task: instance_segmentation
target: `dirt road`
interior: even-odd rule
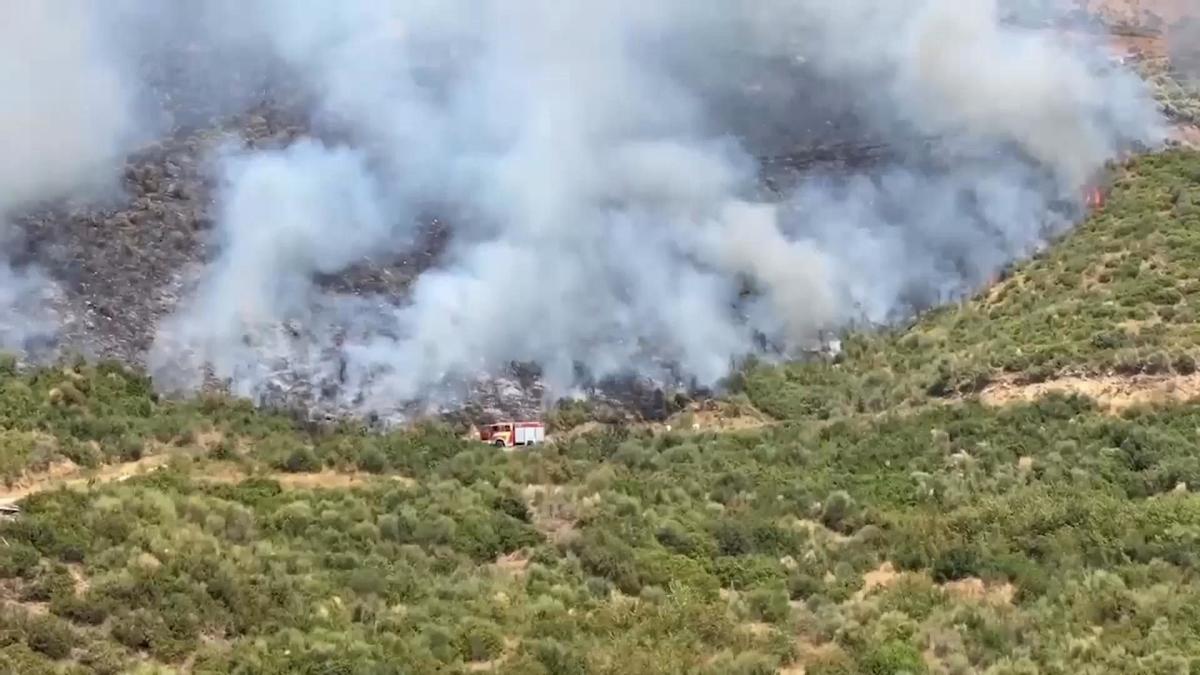
[[[106,465],[96,469],[88,469],[67,461],[57,463],[48,470],[23,478],[12,488],[0,487],[0,505],[12,504],[33,494],[63,487],[79,487],[94,483],[120,482],[136,476],[152,472],[164,466],[170,460],[170,455],[158,454],[145,457],[133,462],[111,465]]]

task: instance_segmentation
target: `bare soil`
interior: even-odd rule
[[[1000,406],[1033,401],[1051,394],[1076,394],[1092,399],[1105,411],[1116,415],[1131,407],[1192,401],[1200,398],[1200,372],[1189,375],[1137,375],[1077,376],[1063,377],[1039,383],[1020,384],[1011,378],[1003,379],[987,386],[980,394],[981,403],[991,406]]]
[[[173,455],[168,451],[144,457],[136,461],[105,466],[95,469],[81,467],[69,461],[57,462],[48,470],[24,476],[14,487],[0,489],[0,505],[15,503],[31,495],[60,488],[75,489],[92,485],[120,482],[158,470],[168,463]],[[253,473],[241,466],[230,462],[216,462],[206,465],[204,471],[196,473],[196,479],[204,482],[234,484],[256,476],[275,480],[285,489],[346,489],[362,486],[372,481],[388,480],[407,485],[416,484],[412,479],[397,475],[384,476],[360,472],[343,472],[334,470],[300,473],[275,472]]]
[[[306,489],[342,489],[360,486],[372,480],[379,480],[380,476],[361,472],[343,473],[327,470],[322,472],[310,473],[279,473],[271,474],[270,478],[277,481],[285,488]],[[387,476],[388,480],[409,485],[414,483],[411,479],[400,476]]]
[[[1182,145],[1191,148],[1200,148],[1200,126],[1190,125],[1179,125],[1172,130],[1172,137]]]
[[[723,402],[707,401],[703,403],[693,404],[687,411],[674,415],[662,424],[650,425],[657,431],[690,431],[701,432],[710,431],[721,432],[757,429],[772,422],[768,416],[747,405],[734,405]]]
[[[93,483],[119,482],[160,469],[170,460],[170,455],[164,454],[148,455],[133,462],[105,466],[95,469],[88,469],[67,461],[56,463],[47,471],[28,475],[19,481],[14,488],[0,488],[0,504],[11,504],[34,494],[63,487],[68,488],[77,488]]]
[[[523,578],[530,561],[528,552],[524,551],[516,551],[511,553],[499,556],[495,561],[494,566],[497,571],[503,574],[518,578]]]
[[[1111,24],[1120,26],[1141,27],[1152,29],[1156,27],[1163,28],[1190,16],[1200,15],[1200,6],[1192,0],[1076,0],[1075,4]]]
[[[1009,582],[997,583],[989,583],[977,577],[968,577],[958,580],[938,584],[938,588],[958,599],[997,605],[1007,605],[1013,602],[1017,593],[1017,588]],[[885,561],[879,566],[863,575],[863,587],[854,596],[855,601],[860,602],[873,592],[890,588],[907,575],[913,574],[926,578],[925,573],[899,572],[890,561]]]
[[[941,586],[943,590],[961,599],[996,605],[1010,605],[1016,596],[1017,588],[1010,583],[988,584],[979,578],[972,577],[946,583]]]
[[[755,430],[778,422],[747,404],[733,404],[724,401],[708,400],[689,405],[686,410],[674,414],[662,421],[627,422],[620,424],[609,424],[593,420],[554,435],[549,441],[566,441],[619,426],[637,431],[649,431],[656,435],[666,433],[722,433]]]
[[[398,475],[381,475],[355,471],[341,471],[330,469],[317,472],[300,472],[296,473],[275,471],[261,472],[250,471],[242,465],[226,462],[209,464],[204,471],[196,474],[196,479],[208,483],[236,484],[251,478],[262,478],[277,481],[283,489],[347,489],[364,486],[371,482],[387,480],[406,485],[414,485],[415,481],[407,477]]]
[[[863,587],[855,595],[855,599],[859,601],[863,600],[868,594],[878,589],[885,589],[895,584],[901,576],[901,573],[896,570],[891,562],[886,561],[875,569],[868,572],[863,575]]]

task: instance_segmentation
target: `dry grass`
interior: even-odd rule
[[[989,584],[978,578],[972,577],[946,583],[940,586],[946,592],[962,600],[998,605],[1011,605],[1016,596],[1017,590],[1013,584],[1009,583]]]
[[[534,527],[551,541],[558,543],[567,541],[573,534],[578,517],[578,507],[572,495],[565,487],[556,485],[541,485],[531,484],[523,487],[522,494],[531,513]]]
[[[980,393],[980,401],[986,405],[999,406],[1035,401],[1051,394],[1080,395],[1095,401],[1100,408],[1112,414],[1118,414],[1132,407],[1191,401],[1200,399],[1200,372],[1188,375],[1152,375],[1064,377],[1038,383],[1020,384],[1013,378],[1004,378],[992,383]]]
[[[891,562],[885,561],[879,566],[863,575],[863,586],[854,596],[856,601],[861,601],[868,595],[874,591],[891,587],[903,576],[896,570]]]
[[[494,564],[495,569],[502,574],[518,578],[524,577],[530,561],[528,552],[524,551],[515,551],[511,553],[499,556],[496,560]]]
[[[953,598],[963,601],[996,605],[1011,605],[1017,594],[1017,587],[1010,582],[990,583],[976,577],[967,577],[935,585],[942,591]],[[885,561],[876,568],[863,574],[863,586],[852,598],[853,602],[862,602],[874,592],[889,589],[909,574],[930,581],[927,573],[899,572],[890,561]]]
[[[34,494],[63,487],[68,488],[85,487],[92,484],[100,484],[123,481],[158,470],[167,464],[172,457],[167,454],[157,454],[144,457],[136,461],[106,466],[93,470],[83,468],[67,460],[55,463],[49,470],[27,475],[20,480],[15,487],[0,490],[0,503],[13,503]]]
[[[667,433],[725,433],[756,430],[776,422],[748,403],[732,403],[727,401],[710,400],[691,404],[686,409],[672,415],[663,422],[648,422],[609,424],[595,420],[591,420],[556,434],[547,441],[568,441],[618,427],[636,431],[646,431],[656,435]]]
[[[363,486],[374,481],[386,480],[400,483],[407,486],[416,485],[415,481],[410,478],[396,474],[380,475],[356,471],[340,471],[331,469],[315,472],[258,471],[245,465],[231,462],[213,462],[206,465],[204,472],[195,476],[198,481],[213,483],[236,484],[251,478],[264,478],[276,481],[285,489],[349,489]]]
[[[278,481],[284,488],[303,489],[345,489],[361,486],[371,481],[381,479],[377,475],[360,472],[340,472],[332,470],[326,470],[321,472],[301,473],[275,473],[268,475],[272,479]],[[412,479],[397,475],[386,476],[386,479],[408,485],[416,484]]]

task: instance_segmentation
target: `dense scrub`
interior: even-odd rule
[[[221,430],[226,441],[183,455],[159,472],[119,484],[45,492],[26,499],[21,519],[1,525],[0,669],[9,672],[115,672],[189,667],[191,672],[344,673],[510,672],[515,673],[767,673],[797,663],[816,673],[978,672],[1184,672],[1200,659],[1200,586],[1196,585],[1200,529],[1200,454],[1196,453],[1197,405],[1107,417],[1083,399],[1054,398],[993,412],[969,403],[902,416],[850,418],[829,424],[791,423],[744,433],[715,435],[643,434],[614,430],[524,452],[502,454],[435,427],[390,435],[311,429],[221,405],[164,410],[166,414]],[[331,467],[369,469],[379,476],[350,488],[295,487],[283,477]],[[20,433],[52,437],[97,412],[84,402],[14,424]],[[110,383],[114,418],[145,394],[127,374],[80,370]],[[5,377],[4,388],[38,388],[39,375]],[[129,438],[153,429],[128,420]],[[187,430],[174,443],[188,448]]]
[[[1136,68],[1149,84],[1164,113],[1173,119],[1192,124],[1200,123],[1200,82],[1196,79],[1194,67],[1185,69],[1172,68],[1169,59],[1142,59],[1136,63]]]
[[[850,338],[839,362],[750,369],[743,381],[745,396],[782,422],[732,434],[679,433],[615,427],[510,454],[463,440],[453,430],[435,425],[381,435],[348,424],[320,429],[218,397],[180,403],[158,400],[146,379],[105,364],[29,372],[0,366],[0,472],[18,486],[69,460],[86,471],[150,454],[173,456],[163,469],[119,483],[79,484],[29,495],[18,519],[0,522],[0,672],[27,673],[635,673],[871,673],[1200,673],[1200,500],[1199,403],[1105,415],[1088,399],[1059,397],[994,410],[965,399],[951,405],[926,405],[935,399],[973,392],[999,374],[1032,380],[1067,372],[1192,372],[1196,331],[1194,261],[1200,260],[1200,155],[1176,152],[1138,160],[1120,177],[1104,212],[982,298],[932,314],[902,334]]]

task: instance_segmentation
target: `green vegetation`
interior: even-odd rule
[[[1135,159],[1116,176],[1107,204],[1101,211],[1035,259],[1017,267],[1005,280],[973,301],[934,311],[908,330],[882,335],[854,335],[844,341],[844,357],[833,363],[796,363],[783,368],[755,368],[746,376],[745,389],[759,409],[782,418],[827,417],[868,412],[875,413],[955,395],[972,395],[1000,376],[1033,383],[1064,374],[1192,374],[1196,369],[1200,323],[1200,280],[1194,273],[1200,258],[1200,153],[1179,150]]]
[[[529,450],[500,453],[438,425],[373,435],[350,425],[321,429],[219,398],[177,403],[158,400],[145,379],[108,365],[0,374],[0,468],[19,486],[69,459],[87,473],[146,456],[172,458],[144,476],[40,491],[24,499],[21,517],[0,522],[0,673],[75,673],[701,673],[917,674],[948,673],[1200,673],[1200,499],[1199,404],[1180,404],[1109,415],[1085,398],[1054,396],[1027,404],[988,409],[969,396],[997,376],[1030,381],[1063,373],[1128,372],[1191,373],[1200,221],[1200,155],[1176,152],[1135,161],[1119,179],[1108,207],[1046,254],[1018,268],[1003,286],[970,303],[934,313],[906,332],[850,339],[839,362],[752,368],[743,379],[744,396],[779,423],[721,435],[612,426]],[[557,417],[564,428],[587,418],[578,408]]]
[[[1136,64],[1138,71],[1145,78],[1164,112],[1173,118],[1191,124],[1200,123],[1200,85],[1190,73],[1172,67],[1168,59],[1144,59]]]

